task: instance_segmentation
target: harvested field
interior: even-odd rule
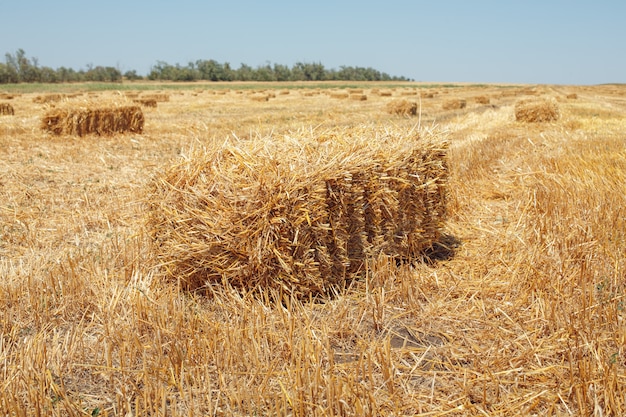
[[[170,101],[146,112],[142,134],[114,132],[92,137],[44,132],[39,125],[48,111],[79,110],[83,97],[41,105],[34,97],[93,89],[95,85],[50,85],[35,93],[18,84],[7,89],[17,116],[0,117],[0,192],[0,408],[7,416],[188,416],[309,415],[384,416],[626,416],[626,336],[624,300],[626,288],[626,86],[438,85],[376,83],[224,84],[134,82],[114,86],[142,92],[140,99],[157,87]],[[384,110],[392,99],[373,93],[406,89],[438,93],[420,103],[420,117],[399,117]],[[558,118],[547,123],[517,122],[516,105],[524,99],[540,101],[558,96]],[[133,105],[122,93],[102,90],[88,95],[104,107]],[[424,194],[438,188],[445,159],[445,216],[440,216],[441,201],[434,193],[428,198],[435,206],[422,205]],[[329,91],[367,90],[367,101],[333,100]],[[250,101],[247,93],[288,90],[267,102]],[[445,155],[435,156],[421,141],[446,142]],[[442,109],[446,100],[466,100],[467,107],[450,111]],[[474,105],[477,96],[490,97],[498,106]],[[419,169],[432,161],[432,177]]]

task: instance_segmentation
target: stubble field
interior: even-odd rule
[[[56,102],[41,103],[49,92],[3,93],[0,102],[12,105],[14,115],[0,115],[0,414],[10,416],[372,415],[487,416],[535,415],[620,416],[626,411],[626,86],[523,86],[407,85],[313,85],[248,84],[167,86],[124,84],[122,91],[64,91],[66,104],[92,100],[125,102],[159,93],[157,107],[144,106],[145,125],[143,134],[55,136],[40,129],[40,119]],[[448,213],[438,253],[422,262],[401,263],[383,256],[370,260],[366,275],[333,298],[312,301],[244,293],[225,286],[215,286],[210,295],[185,291],[174,282],[163,279],[154,263],[146,217],[146,192],[153,178],[197,149],[218,147],[231,137],[246,142],[279,135],[314,136],[335,129],[382,129],[440,135],[448,141]],[[561,116],[555,121],[535,123],[516,121],[515,103],[546,98],[557,104]],[[388,102],[401,99],[418,103],[418,115],[406,116],[386,112]],[[465,100],[464,108],[455,108],[454,100]]]

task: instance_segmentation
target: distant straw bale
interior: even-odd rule
[[[571,93],[566,96],[567,99],[572,99],[574,100],[578,98],[578,95],[575,93]]]
[[[235,287],[248,289],[265,288],[281,289],[296,296],[329,293],[363,274],[367,260],[380,254],[413,259],[437,241],[446,216],[446,193],[447,181],[446,144],[437,134],[430,132],[422,135],[352,128],[327,132],[311,137],[311,131],[284,136],[232,142],[191,154],[153,180],[147,192],[147,227],[153,242],[153,258],[165,277],[181,283],[184,288],[191,290],[227,282]]]
[[[534,123],[539,122],[550,122],[558,120],[560,116],[559,108],[556,102],[557,101],[544,99],[537,99],[533,100],[522,100],[516,103],[515,108],[515,116],[517,121]]]
[[[157,102],[167,102],[170,100],[170,96],[168,94],[160,93],[153,93],[155,94],[150,94],[142,95],[140,98],[144,100],[154,100]]]
[[[270,97],[266,94],[264,93],[254,93],[256,94],[252,94],[248,97],[253,101],[264,102],[268,101]]]
[[[157,100],[153,99],[142,98],[138,98],[133,100],[133,102],[141,105],[145,107],[156,108],[157,106]]]
[[[383,90],[378,94],[382,97],[389,97],[393,95],[391,91],[387,90]]]
[[[354,101],[366,101],[367,99],[367,95],[363,94],[350,94],[349,98]]]
[[[0,115],[14,115],[14,109],[12,105],[8,103],[0,103]]]
[[[329,95],[331,98],[340,99],[345,99],[349,98],[349,93],[345,91],[331,91],[330,90]]]
[[[462,99],[451,99],[453,100],[448,100],[443,103],[442,108],[445,110],[455,110],[462,109],[466,107],[466,100]]]
[[[486,105],[490,103],[490,99],[488,97],[484,96],[476,96],[475,98],[474,96],[474,101],[478,104]]]
[[[396,114],[408,116],[416,115],[418,106],[416,102],[405,100],[395,100],[388,103],[386,107],[388,113],[392,114]]]
[[[99,107],[91,105],[85,105],[78,107],[55,108],[48,111],[41,120],[41,128],[56,135],[67,135],[84,136],[89,134],[102,135],[111,135],[115,133],[122,133],[127,132],[138,133],[142,133],[144,125],[144,116],[139,106],[122,106],[110,105],[107,107]]]
[[[10,100],[15,98],[16,96],[16,94],[6,93],[0,93],[0,99],[5,99]]]
[[[63,94],[59,94],[56,93],[52,94],[48,94],[37,96],[33,99],[33,102],[41,104],[56,102],[63,100],[63,99],[67,97]]]

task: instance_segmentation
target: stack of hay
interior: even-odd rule
[[[41,128],[57,135],[70,135],[83,136],[88,134],[105,135],[128,132],[135,133],[142,133],[144,125],[144,116],[140,106],[134,105],[111,103],[105,104],[89,102],[69,103],[63,106],[50,109],[42,119]]]
[[[416,115],[418,106],[416,102],[404,100],[393,100],[387,104],[386,108],[388,113],[401,115],[408,116]]]
[[[517,121],[533,123],[557,121],[560,116],[560,112],[556,101],[544,99],[538,99],[534,100],[522,100],[516,103],[515,108],[515,116]]]
[[[250,141],[234,141],[217,148],[195,153],[169,169],[152,182],[147,198],[148,208],[147,226],[153,239],[155,259],[166,275],[191,290],[226,281],[236,287],[282,289],[297,296],[325,293],[342,286],[362,273],[367,259],[382,253],[403,258],[417,258],[438,239],[446,214],[445,200],[448,172],[446,162],[446,144],[434,133],[375,132],[365,129],[348,129],[311,136],[268,138]]]
[[[157,100],[153,99],[139,98],[135,99],[133,99],[133,102],[141,105],[145,107],[156,108],[157,106]]]
[[[12,105],[8,103],[0,103],[0,115],[14,115],[14,109]]]
[[[453,110],[464,109],[466,106],[466,100],[462,99],[453,99],[447,101],[443,103],[442,108],[445,110]]]

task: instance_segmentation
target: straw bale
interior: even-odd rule
[[[157,106],[157,102],[155,99],[137,98],[139,99],[134,99],[133,102],[134,102],[141,105],[145,107],[156,108]]]
[[[388,97],[392,96],[392,92],[388,90],[382,90],[384,91],[380,91],[379,95],[382,97]]]
[[[222,146],[194,152],[155,178],[150,184],[146,198],[148,216],[146,225],[152,238],[154,259],[163,275],[190,290],[227,282],[235,287],[247,289],[268,288],[281,289],[296,296],[328,294],[363,274],[366,260],[381,254],[412,259],[418,257],[438,239],[446,214],[445,200],[447,179],[446,144],[436,133],[385,132],[354,128],[327,132],[315,136],[311,133],[251,140],[231,140]]]
[[[363,94],[350,94],[349,98],[354,101],[366,101],[367,99],[367,95]]]
[[[0,93],[0,99],[5,99],[10,100],[15,98],[16,96],[16,94],[4,93]]]
[[[117,106],[112,104],[107,107],[96,107],[88,105],[79,107],[54,108],[48,111],[42,119],[41,128],[56,135],[70,135],[83,136],[88,134],[105,135],[128,132],[137,133],[142,133],[144,124],[144,116],[139,106]]]
[[[417,109],[418,107],[416,102],[409,101],[405,100],[395,100],[388,103],[386,107],[388,113],[392,114],[396,114],[408,116],[415,115],[417,114]]]
[[[170,96],[168,94],[160,93],[153,93],[155,94],[151,94],[143,95],[142,94],[141,99],[148,100],[154,100],[158,102],[167,102],[170,100]]]
[[[478,96],[474,97],[474,101],[478,104],[481,104],[486,105],[490,103],[490,99],[488,97],[484,96]]]
[[[455,110],[462,109],[466,107],[466,100],[462,99],[452,99],[444,102],[442,106],[443,110]]]
[[[12,105],[8,103],[0,103],[0,115],[14,115],[14,109]]]
[[[345,99],[349,98],[349,93],[345,91],[331,91],[330,90],[329,95],[331,98],[340,99]]]
[[[59,94],[56,93],[52,94],[48,94],[37,96],[33,99],[33,102],[41,104],[56,102],[63,100],[63,99],[67,97],[63,94]]]
[[[270,97],[267,94],[263,93],[256,93],[258,94],[253,94],[249,96],[250,99],[254,101],[264,102],[268,101]]]
[[[567,99],[574,99],[574,100],[578,98],[578,95],[575,93],[571,93],[566,96]]]
[[[556,102],[557,101],[544,99],[537,99],[533,100],[522,100],[516,103],[515,108],[515,116],[517,121],[533,123],[540,122],[549,122],[558,120],[560,116],[559,108]]]

